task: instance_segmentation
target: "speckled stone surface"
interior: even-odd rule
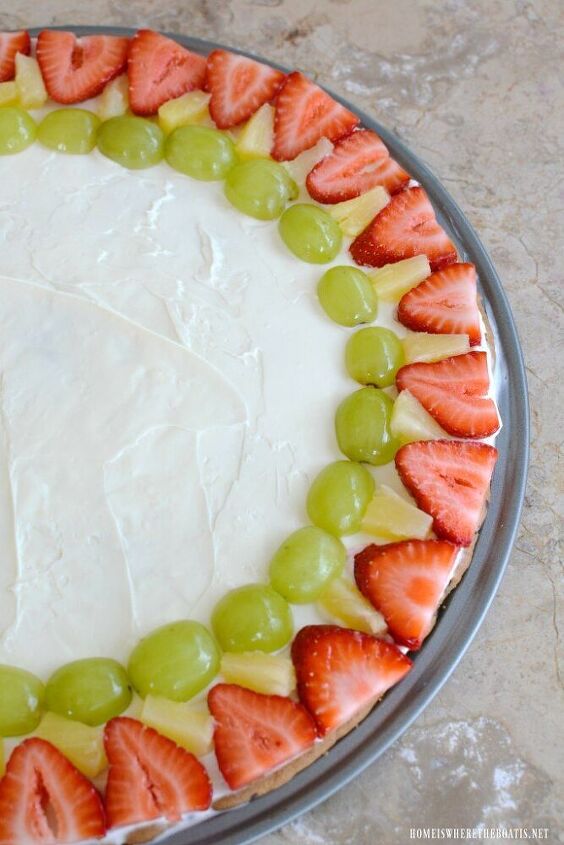
[[[564,3],[560,0],[236,0],[12,0],[0,1],[0,28],[69,23],[146,26],[208,38],[255,51],[309,73],[394,129],[439,175],[475,225],[498,267],[513,307],[525,351],[532,409],[532,464],[522,527],[507,573],[493,607],[466,657],[439,696],[392,750],[353,783],[305,817],[262,840],[262,845],[402,845],[410,841],[409,827],[551,827],[548,842],[564,842],[564,798],[562,623],[562,506],[564,474],[558,464],[563,429],[564,283],[564,79]]]

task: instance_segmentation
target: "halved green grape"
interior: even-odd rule
[[[350,461],[337,461],[324,468],[313,481],[308,494],[306,506],[309,517],[314,524],[334,535],[339,536],[354,533],[360,529],[362,519],[374,492],[375,484],[370,472],[360,464]]]
[[[270,564],[270,580],[274,589],[290,602],[299,604],[316,601],[331,579],[337,576],[342,572],[346,559],[346,550],[342,543],[334,536],[316,526],[307,526],[296,531],[285,540],[274,555]]]
[[[212,627],[221,646],[225,651],[238,652],[257,650],[265,652],[277,651],[289,642],[293,633],[293,624],[292,615],[288,604],[284,598],[270,587],[262,584],[251,584],[229,591],[217,604],[212,615]]]
[[[41,681],[31,673],[8,665],[0,665],[0,737],[9,737],[20,736],[31,732],[39,725],[44,698],[44,687]]]
[[[129,706],[133,693],[125,670],[116,660],[103,658],[88,658],[72,662],[61,667],[51,676],[46,686],[46,705],[47,709],[62,716],[93,726],[99,725],[120,714]]]
[[[77,108],[57,109],[47,114],[38,127],[37,138],[43,145],[55,151],[71,154],[87,154],[95,147],[97,132],[100,125],[100,119],[92,112]]]
[[[394,332],[386,328],[380,327],[369,327],[360,330],[351,336],[347,343],[345,355],[346,367],[352,378],[364,385],[374,385],[381,388],[391,386],[394,382],[397,371],[403,365],[405,358],[404,348],[400,340]]]
[[[338,324],[350,327],[374,320],[377,314],[377,299],[376,294],[368,276],[360,269],[345,265],[333,267],[325,272],[318,283],[317,293],[320,303],[328,316]]]
[[[392,460],[399,445],[391,432],[390,423],[393,406],[393,400],[383,391],[373,387],[365,387],[348,396],[338,407],[335,420],[336,434],[340,450],[351,460],[365,462],[375,465],[385,464]]]
[[[17,153],[27,148],[35,139],[37,131],[37,127],[35,122],[31,116],[24,110],[15,106],[8,106],[0,108],[0,155],[7,155]]]
[[[326,263],[332,261],[340,251],[342,240],[342,234],[338,224],[326,211],[316,205],[304,203],[298,203],[286,209],[279,222],[279,231],[282,239],[290,251],[302,260],[311,263]]]
[[[143,169],[156,165],[164,156],[164,134],[158,125],[151,120],[129,115],[124,115],[112,118],[102,123],[98,131],[97,138],[98,147],[102,154],[128,169]]]
[[[168,137],[165,144],[165,157],[170,166],[176,170],[195,179],[206,181],[222,180],[237,162],[237,157],[233,141],[224,133],[214,128],[195,125],[186,125],[176,128]]]
[[[241,212],[247,215],[260,220],[272,220],[278,218],[286,207],[288,201],[297,198],[299,188],[282,165],[270,160],[251,160],[238,163],[227,175],[224,188],[225,194],[230,203]]]
[[[131,654],[128,666],[129,675],[135,688],[142,697],[149,694],[161,696],[174,701],[187,701],[208,685],[218,672],[220,660],[219,650],[215,641],[208,629],[198,622],[186,620],[165,625],[157,629],[141,640]]]

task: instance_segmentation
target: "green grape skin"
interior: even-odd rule
[[[107,658],[87,658],[74,661],[59,668],[49,679],[46,686],[45,704],[47,709],[59,715],[94,727],[102,724],[125,711],[131,702],[132,690],[125,670],[117,661]]]
[[[198,622],[190,620],[182,620],[162,626],[149,634],[139,642],[131,654],[128,665],[128,674],[136,690],[143,698],[150,694],[160,696],[176,702],[188,701],[209,684],[219,671],[220,655],[216,642],[207,628]]]
[[[277,219],[285,209],[288,201],[295,199],[298,195],[298,187],[283,166],[271,160],[252,160],[239,163],[228,173],[225,181],[224,192],[230,203],[241,212],[256,219],[267,221]]]
[[[153,121],[132,115],[125,115],[111,118],[101,124],[97,134],[97,142],[98,148],[102,154],[119,164],[129,169],[144,169],[156,165],[164,156],[164,134],[158,125]]]
[[[97,132],[101,123],[97,115],[87,110],[76,108],[69,108],[56,110],[46,115],[39,125],[37,132],[37,137],[40,143],[50,149],[69,154],[86,154],[92,151],[96,145]]]
[[[397,335],[389,329],[381,327],[368,327],[360,330],[351,336],[346,344],[345,359],[346,367],[350,376],[361,384],[384,388],[394,384],[397,371],[404,363],[405,358],[403,346]]]
[[[392,460],[399,445],[392,434],[390,424],[394,401],[380,389],[372,387],[366,387],[356,391],[341,402],[336,412],[335,427],[339,448],[351,461],[366,462],[376,466],[386,464]]]
[[[45,692],[43,683],[34,675],[24,670],[6,665],[0,665],[0,737],[12,737],[21,736],[32,732],[36,728],[40,721],[44,700]]]
[[[214,128],[194,125],[187,125],[176,128],[167,138],[165,144],[165,157],[169,165],[176,170],[197,180],[212,181],[223,179],[237,162],[237,157],[235,146],[230,138],[224,133]]]
[[[331,268],[324,273],[318,284],[317,292],[320,303],[327,314],[332,320],[340,325],[351,327],[373,321],[377,315],[377,296],[368,276],[360,269],[344,265]]]
[[[35,122],[29,114],[21,108],[4,106],[0,110],[0,155],[8,155],[17,153],[22,151],[32,144],[36,137],[37,131],[37,127]]]
[[[375,487],[374,480],[368,470],[359,463],[344,460],[335,462],[327,466],[316,476],[309,489],[306,505],[308,515],[313,524],[336,536],[341,536],[354,533],[360,530],[361,523],[369,503],[373,496]]]
[[[282,215],[279,222],[279,231],[282,239],[292,253],[305,262],[320,264],[327,263],[333,260],[340,250],[342,243],[342,234],[337,222],[323,209],[315,205],[306,203],[298,203],[289,207]]]
[[[291,611],[286,600],[269,586],[258,584],[249,584],[230,591],[217,603],[212,615],[212,628],[223,650],[231,652],[259,651],[268,652],[278,651],[289,642],[293,633],[293,623]]]
[[[306,526],[294,532],[283,542],[273,557],[270,564],[270,580],[272,587],[290,603],[301,604],[316,601],[330,581],[342,573],[346,560],[346,550],[342,543],[333,535],[316,526]]]

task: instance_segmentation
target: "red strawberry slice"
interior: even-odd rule
[[[275,695],[263,695],[233,684],[218,684],[212,688],[208,695],[208,704],[215,721],[214,739],[215,751],[220,770],[231,789],[238,789],[260,777],[275,767],[288,761],[311,746],[317,735],[314,723],[304,707],[288,698]]]
[[[206,59],[188,50],[173,40],[151,30],[145,29],[137,32],[131,43],[128,64],[130,106],[133,112],[139,115],[154,115],[163,103],[194,89],[203,87],[206,74]]]
[[[438,536],[461,546],[470,546],[482,520],[482,514],[498,453],[495,447],[482,443],[437,440],[411,443],[400,448],[396,454],[395,463],[402,480],[417,502],[418,506],[433,517],[433,529]]]
[[[456,250],[446,233],[436,220],[434,210],[423,188],[413,187],[404,190],[393,196],[391,200],[377,215],[364,231],[359,234],[350,247],[350,251],[357,264],[378,267],[421,254],[427,254],[432,270],[437,270],[456,261]]]
[[[15,748],[8,762],[5,775],[0,782],[0,844],[5,845],[54,845],[95,839],[102,836],[106,830],[103,804],[97,792],[90,782],[51,744],[39,738],[29,738]]]
[[[480,316],[477,301],[477,275],[474,265],[467,263],[456,263],[434,273],[403,296],[398,305],[398,320],[408,328],[414,331],[448,334],[468,334],[471,345],[479,344],[481,340]]]
[[[15,57],[18,52],[27,55],[31,52],[31,40],[28,32],[24,30],[13,32],[0,32],[0,82],[9,81],[15,78]]]
[[[396,385],[399,392],[405,389],[410,391],[446,432],[459,437],[486,437],[498,430],[500,425],[496,405],[492,398],[484,398],[489,388],[489,376],[486,353],[482,351],[474,351],[431,363],[419,362],[406,365],[399,370],[396,376]]]
[[[44,30],[39,34],[37,44],[37,57],[48,94],[56,102],[67,104],[77,103],[98,95],[109,81],[122,72],[126,66],[129,42],[128,38],[105,35],[95,35],[78,38],[71,32],[64,31]]]
[[[309,625],[299,631],[292,645],[292,655],[297,677],[299,698],[315,718],[320,735],[324,735],[344,724],[362,709],[379,698],[405,675],[411,666],[411,662],[395,645],[367,634],[332,625]]]
[[[309,193],[316,201],[324,203],[336,203],[357,197],[380,184],[392,194],[403,188],[410,179],[409,174],[394,160],[390,156],[387,148],[376,133],[365,129],[354,132],[338,142],[332,152],[321,160],[307,176],[306,186]]]
[[[351,132],[359,121],[358,117],[337,102],[327,93],[299,72],[293,72],[287,76],[277,96],[274,124],[274,143],[272,153],[274,159],[281,161],[293,159],[302,152],[312,147],[323,137],[335,141]]]
[[[458,547],[448,542],[437,540],[409,540],[385,545],[370,545],[355,556],[355,578],[360,591],[384,617],[391,634],[397,642],[413,650],[418,650],[433,626],[439,604],[451,577],[457,553]]]
[[[212,787],[205,769],[196,757],[156,731],[136,720],[126,717],[116,717],[105,725],[104,742],[109,764],[109,771],[106,792],[106,811],[110,827],[155,819],[163,817],[170,821],[178,821],[185,812],[204,810],[210,806],[212,795]]]
[[[272,99],[280,87],[285,76],[283,72],[246,57],[219,49],[211,52],[207,60],[206,88],[211,94],[209,108],[211,116],[219,128],[226,129],[242,123],[247,120],[264,104]]]

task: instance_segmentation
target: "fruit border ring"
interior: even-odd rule
[[[440,620],[417,659],[413,671],[358,728],[341,741],[329,754],[298,775],[282,788],[234,812],[216,817],[190,830],[189,838],[192,843],[220,843],[249,841],[295,816],[331,793],[379,755],[417,715],[449,675],[471,640],[494,594],[504,569],[516,530],[524,492],[528,444],[528,412],[523,364],[512,318],[498,278],[480,242],[460,211],[432,174],[402,144],[368,116],[359,114],[364,127],[375,130],[387,145],[393,157],[421,183],[438,211],[439,220],[454,240],[460,256],[474,263],[479,275],[486,315],[495,344],[498,399],[504,426],[497,443],[500,455],[487,515],[473,555],[473,564],[460,588],[449,600]],[[207,53],[218,45],[175,36],[176,40],[195,52]],[[98,32],[132,34],[129,30],[71,27],[78,35]],[[186,843],[186,832],[163,837],[168,843]]]

